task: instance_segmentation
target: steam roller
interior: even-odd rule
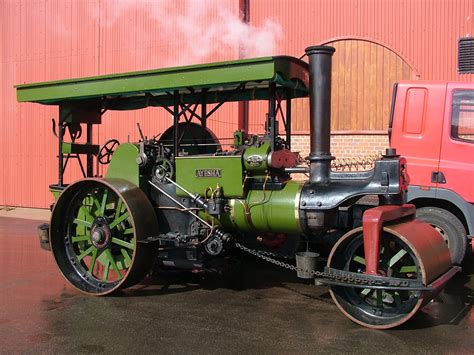
[[[331,163],[334,158],[330,152],[331,62],[335,49],[327,46],[313,46],[306,49],[307,62],[293,57],[279,56],[112,75],[17,86],[19,100],[59,106],[59,142],[58,183],[49,187],[55,197],[48,235],[42,228],[41,245],[51,250],[61,273],[72,286],[89,295],[104,296],[137,284],[149,271],[153,263],[161,266],[202,271],[216,270],[244,252],[271,263],[297,272],[300,277],[313,278],[328,286],[333,300],[345,316],[363,326],[379,329],[396,327],[408,321],[438,293],[459,268],[451,265],[450,251],[441,235],[430,225],[415,219],[415,206],[406,204],[408,162],[393,149],[388,149],[369,171],[331,171]],[[173,125],[161,133],[146,136],[138,125],[139,141],[120,143],[112,138],[100,147],[92,143],[92,127],[101,122],[106,111],[142,109],[150,106],[159,107],[171,114]],[[265,100],[268,104],[264,134],[258,135],[239,130],[234,133],[230,144],[221,142],[209,129],[206,122],[225,102]],[[291,152],[291,101],[296,98],[309,100],[310,152],[303,165],[297,152]],[[64,168],[81,154],[86,154],[84,178],[70,184],[64,184]],[[318,269],[313,265],[315,252],[322,252],[325,247],[329,253],[327,265]],[[86,143],[76,142],[80,125],[85,125]],[[306,174],[308,178],[303,181],[294,178],[295,174]],[[108,165],[103,177],[99,164]],[[369,196],[375,203],[369,204],[362,202]],[[64,142],[68,131],[71,142]]]
[[[451,257],[445,242],[439,233],[426,223],[413,219],[414,207],[406,204],[404,208],[392,209],[392,206],[385,206],[366,211],[364,218],[364,225],[349,232],[342,237],[331,250],[327,266],[327,270],[343,270],[347,272],[346,279],[359,280],[359,284],[352,287],[334,282],[330,287],[331,296],[342,313],[355,322],[369,328],[386,329],[401,325],[412,317],[425,305],[436,296],[447,279],[457,272],[456,268],[451,269]],[[392,213],[398,214],[409,211],[409,219],[401,222],[390,222],[381,227],[379,217]],[[391,282],[382,285],[384,277]],[[377,214],[375,221],[368,219]],[[399,285],[411,285],[404,289]],[[361,279],[360,275],[369,276]]]

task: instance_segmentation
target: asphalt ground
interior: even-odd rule
[[[232,277],[220,278],[214,275],[204,275],[179,272],[156,272],[136,288],[112,297],[92,297],[84,295],[70,287],[60,274],[50,253],[40,250],[36,230],[39,220],[0,217],[0,352],[5,353],[210,353],[395,353],[472,354],[474,350],[474,312],[472,308],[474,292],[474,259],[469,259],[462,274],[458,274],[449,284],[445,293],[438,301],[432,302],[406,324],[396,329],[381,331],[366,329],[353,323],[342,315],[333,303],[326,287],[313,285],[298,279],[290,272],[251,258],[243,258],[238,270]]]

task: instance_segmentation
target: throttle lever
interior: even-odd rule
[[[136,163],[141,167],[145,166],[148,162],[148,158],[145,152],[145,145],[146,137],[144,136],[139,123],[137,122],[136,124],[139,131],[139,132],[141,139],[139,143],[139,152],[136,158]]]

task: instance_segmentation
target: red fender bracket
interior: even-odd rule
[[[416,209],[413,204],[405,204],[400,206],[396,205],[385,205],[376,207],[365,211],[362,219],[364,248],[366,265],[366,274],[374,275],[378,275],[378,271],[379,251],[381,231],[384,223],[394,221],[401,218],[408,217],[415,218]]]

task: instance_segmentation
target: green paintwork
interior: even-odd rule
[[[407,266],[402,266],[399,271],[399,273],[415,273],[417,272],[417,268],[416,265],[411,265]]]
[[[209,187],[214,191],[218,184],[222,189],[224,197],[229,198],[240,198],[244,196],[243,187],[243,173],[241,157],[240,155],[237,156],[200,156],[180,157],[176,158],[176,182],[191,192],[205,196]],[[217,169],[221,172],[221,177],[196,177],[196,171],[202,169]],[[187,197],[187,194],[179,189],[175,189],[178,196]]]
[[[59,197],[63,190],[64,189],[58,189],[50,186],[49,190],[50,190],[51,194],[52,193],[55,200],[56,201]]]
[[[281,91],[287,97],[307,97],[309,76],[307,63],[293,57],[277,56],[196,65],[126,73],[39,83],[17,85],[17,101],[22,102],[35,102],[45,104],[59,104],[79,100],[87,101],[120,96],[120,100],[114,109],[134,109],[146,106],[150,100],[143,93],[149,93],[161,101],[155,105],[171,105],[172,100],[167,93],[176,90],[181,90],[183,102],[192,102],[196,95],[187,89],[191,87],[195,90],[208,89],[207,98],[208,103],[219,102],[228,96],[228,93],[234,90],[238,84],[246,83],[245,90],[238,95],[234,95],[225,101],[232,101],[268,99],[268,82],[276,82],[277,88],[285,88]]]
[[[234,132],[233,137],[233,142],[234,146],[240,146],[244,145],[245,139],[245,132],[242,130],[238,130]]]
[[[356,255],[355,257],[354,255],[353,261],[354,261],[362,265],[365,265],[365,258]]]
[[[256,231],[277,232],[294,234],[301,233],[301,229],[299,221],[299,200],[302,184],[295,181],[289,181],[282,190],[276,191],[267,191],[253,190],[249,191],[246,199],[242,200],[234,199],[230,201],[230,205],[231,209],[230,213],[221,217],[220,222],[225,228],[230,228],[235,230],[251,232]],[[245,209],[251,212],[246,216]]]
[[[133,232],[129,233],[127,232],[131,223],[129,213],[121,198],[107,188],[103,188],[96,191],[90,191],[84,198],[73,221],[71,222],[73,226],[70,241],[75,247],[76,256],[77,260],[85,264],[90,276],[105,282],[115,282],[113,281],[123,279],[122,270],[127,271],[131,265],[132,256],[135,248]],[[92,244],[91,237],[91,228],[95,218],[105,216],[106,210],[109,217],[112,210],[113,216],[108,226],[113,233],[113,237],[110,244],[105,249],[99,250]]]
[[[62,153],[65,154],[97,154],[99,149],[99,145],[87,144],[81,144],[77,143],[63,142],[62,145]]]
[[[136,161],[137,156],[139,152],[138,147],[133,144],[129,143],[123,143],[116,149],[114,153],[106,174],[106,178],[118,178],[126,180],[137,186],[140,186],[140,182],[139,167]]]
[[[269,156],[271,146],[269,142],[265,141],[259,146],[254,145],[246,149],[244,153],[243,158],[244,166],[247,171],[252,172],[253,175],[257,174],[261,174],[268,170],[268,154]]]

